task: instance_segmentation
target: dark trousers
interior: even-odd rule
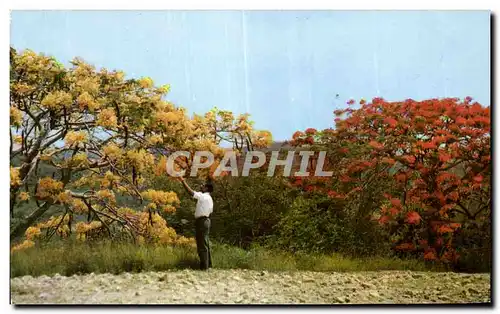
[[[200,269],[204,270],[212,267],[211,255],[210,251],[209,238],[209,234],[211,222],[208,217],[201,217],[196,219],[195,224],[197,249],[200,261]]]

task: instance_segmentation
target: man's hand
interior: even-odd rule
[[[183,185],[186,190],[190,195],[194,195],[194,192],[185,181],[183,177],[178,177],[179,180]]]

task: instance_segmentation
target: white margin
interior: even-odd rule
[[[94,10],[98,9],[121,10],[187,9],[191,10],[222,9],[252,9],[269,10],[276,9],[280,10],[303,9],[309,10],[320,9],[351,10],[415,10],[491,10],[496,13],[500,12],[498,8],[500,1],[495,0],[452,1],[421,0],[417,1],[385,0],[372,1],[368,0],[333,1],[315,0],[302,1],[290,0],[273,1],[265,0],[248,0],[244,1],[216,0],[209,1],[197,0],[169,1],[167,6],[164,1],[143,0],[139,2],[133,2],[110,0],[105,2],[101,0],[76,0],[72,1],[54,0],[38,1],[34,0],[26,1],[5,0],[0,2],[0,11],[1,39],[4,44],[3,49],[0,49],[0,69],[1,79],[0,98],[4,103],[5,115],[0,115],[1,123],[5,128],[1,137],[4,153],[0,155],[4,170],[8,170],[8,140],[7,129],[9,124],[7,111],[8,95],[8,52],[10,29],[10,10],[15,9],[33,10],[38,9],[52,10],[57,9],[77,9]],[[0,229],[6,242],[4,247],[1,251],[6,262],[1,280],[2,288],[0,295],[1,303],[6,312],[14,311],[13,307],[9,305],[10,296],[9,285],[9,222],[8,199],[9,175],[4,175],[2,182],[1,192],[6,205],[3,211],[3,228]],[[453,308],[409,308],[404,309],[410,312],[429,312],[438,310],[442,313],[453,313],[458,310],[478,311],[474,308],[463,309]],[[401,307],[396,308],[352,308],[347,310],[357,313],[365,313],[368,309],[382,312],[391,311],[402,311]],[[160,311],[170,311],[183,313],[187,311],[199,311],[199,308],[155,308]],[[86,308],[66,308],[57,310],[64,312],[90,310]],[[153,308],[128,308],[129,311],[142,312]],[[111,308],[92,308],[93,311],[104,313]],[[271,309],[280,311],[300,310],[283,307]],[[498,287],[495,287],[494,299],[498,304]],[[345,308],[331,307],[331,311],[345,311]],[[269,308],[253,308],[249,310],[269,311]],[[498,238],[495,243],[494,253],[498,251]],[[495,185],[494,195],[499,195],[498,186]],[[41,309],[22,309],[25,313]],[[498,138],[495,133],[495,146],[498,147]],[[213,308],[206,310],[219,311],[224,308]],[[243,308],[227,308],[231,310],[238,310]],[[315,308],[302,308],[301,310],[310,310]],[[498,31],[494,38],[498,41]],[[498,82],[493,88],[498,89]],[[491,103],[497,103],[495,98]],[[56,310],[50,307],[49,311]],[[494,214],[495,220],[498,215]],[[316,308],[320,310],[326,308]]]

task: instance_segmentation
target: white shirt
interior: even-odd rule
[[[194,192],[193,197],[198,200],[197,201],[195,213],[195,218],[200,218],[198,217],[204,216],[208,217],[213,211],[213,201],[210,194],[207,192],[204,193],[200,192]]]

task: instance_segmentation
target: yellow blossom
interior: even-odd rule
[[[145,199],[150,201],[159,205],[164,205],[176,203],[178,205],[179,201],[177,194],[174,192],[169,192],[159,191],[150,189],[148,190],[141,193],[141,194],[144,198]]]
[[[104,189],[103,190],[99,190],[97,193],[97,197],[103,200],[106,200],[113,203],[115,202],[115,196],[113,191],[112,190]]]
[[[67,162],[68,166],[75,167],[84,167],[89,165],[89,162],[86,153],[78,153],[70,159],[67,160]]]
[[[39,180],[39,182],[37,192],[37,196],[42,199],[48,198],[58,194],[62,191],[63,187],[63,183],[59,181],[53,179],[49,177],[46,177]]]
[[[26,95],[31,93],[31,92],[35,91],[36,87],[35,86],[31,86],[24,83],[18,83],[13,86],[13,90],[22,95]]]
[[[13,142],[17,144],[21,144],[22,143],[22,139],[23,139],[21,135],[16,135],[18,136],[13,136]]]
[[[14,187],[17,186],[19,186],[21,183],[19,168],[11,167],[10,168],[10,185]]]
[[[143,77],[145,78],[142,78],[138,81],[140,86],[143,88],[151,88],[153,85],[153,81],[152,79],[148,77]]]
[[[117,125],[117,121],[118,123],[117,117],[114,110],[110,108],[106,108],[108,109],[104,109],[98,114],[97,124],[101,126],[110,128],[118,126]]]
[[[172,87],[168,84],[164,85],[159,88],[160,92],[164,93],[165,94],[169,93],[171,88]]]
[[[56,231],[57,232],[59,236],[63,237],[67,237],[68,236],[70,231],[68,225],[64,224],[65,225],[61,225]]]
[[[20,201],[28,201],[30,198],[29,193],[25,192],[20,192],[20,193],[18,197]]]
[[[87,108],[92,112],[99,107],[99,103],[86,91],[85,91],[77,98],[77,102],[81,111]]]
[[[118,81],[122,81],[124,79],[125,75],[126,74],[122,71],[118,71],[114,73],[115,77]]]
[[[162,137],[159,135],[153,135],[149,137],[148,141],[150,145],[152,145],[161,144],[162,142]]]
[[[40,228],[31,226],[30,228],[29,226],[25,232],[25,235],[28,240],[33,240],[37,237],[40,236],[41,232]]]
[[[94,95],[98,93],[99,87],[99,83],[96,78],[88,77],[80,79],[76,82],[76,86],[83,92],[87,92]]]
[[[161,123],[166,125],[170,123],[175,123],[180,121],[184,119],[185,118],[183,113],[179,111],[172,111],[170,112],[160,112],[156,113],[155,119]]]
[[[66,145],[68,146],[72,146],[73,144],[77,144],[82,142],[86,142],[87,140],[87,136],[86,132],[82,131],[69,131],[66,135],[64,139]]]
[[[22,113],[19,109],[13,106],[11,106],[10,109],[10,123],[11,125],[20,127],[22,123],[22,117],[23,119]]]
[[[49,109],[57,109],[61,107],[65,107],[68,108],[72,105],[72,101],[73,101],[72,97],[69,93],[62,91],[55,91],[48,93],[43,100],[42,99],[41,105]]]
[[[11,253],[14,253],[16,251],[22,250],[33,247],[35,243],[33,241],[29,240],[24,240],[24,242],[15,246],[11,249]]]
[[[75,231],[78,233],[85,233],[91,230],[96,229],[102,227],[102,223],[98,221],[93,221],[89,223],[83,222],[78,222],[75,226]]]
[[[114,160],[121,156],[122,152],[121,148],[119,148],[116,144],[112,143],[110,143],[103,147],[103,150],[106,156],[113,160]]]
[[[58,194],[55,198],[56,203],[65,204],[69,204],[71,201],[72,200],[71,193],[69,190],[63,192]]]
[[[71,204],[70,204],[74,213],[79,214],[83,214],[88,212],[88,208],[85,204],[81,199],[73,198]]]

